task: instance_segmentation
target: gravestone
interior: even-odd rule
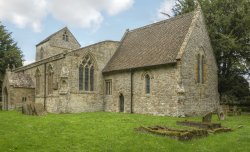
[[[219,120],[225,120],[225,114],[223,109],[220,105],[216,111],[217,115]]]
[[[225,116],[222,110],[221,112],[219,112],[217,113],[219,120],[225,120]]]
[[[34,115],[38,116],[42,115],[46,113],[44,110],[43,104],[39,103],[24,103],[22,107],[22,113],[28,115]]]
[[[45,114],[44,108],[43,104],[39,103],[38,103],[34,104],[35,113],[34,111],[35,115],[39,116]]]
[[[211,123],[212,117],[212,112],[207,113],[205,116],[202,117],[202,122],[205,123]]]

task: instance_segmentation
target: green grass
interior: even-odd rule
[[[210,135],[205,138],[182,142],[169,138],[138,132],[133,129],[140,126],[165,125],[171,127],[181,128],[175,125],[176,121],[180,121],[187,118],[181,118],[164,117],[145,115],[132,114],[110,113],[101,112],[73,114],[50,114],[38,117],[23,115],[15,111],[0,111],[0,152],[16,151],[31,152],[59,152],[70,151],[68,152],[81,151],[85,152],[88,151],[112,151],[116,152],[120,151],[133,152],[155,152],[173,152],[177,151],[192,152],[250,152],[250,115],[244,115],[240,116],[228,117],[225,121],[221,121],[222,125],[228,127],[235,128],[233,132]],[[190,120],[201,120],[201,118],[188,118]],[[244,126],[240,129],[236,129],[240,124]],[[214,115],[214,121],[217,122],[217,119]]]

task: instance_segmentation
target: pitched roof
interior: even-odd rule
[[[40,42],[35,46],[37,46],[44,43],[48,41],[54,36],[62,31],[66,30],[72,34],[73,35],[70,31],[67,27],[65,27],[60,30],[52,34]],[[80,45],[78,41],[75,39],[78,44]],[[73,36],[73,37],[74,37],[75,36]]]
[[[34,88],[34,84],[30,76],[26,74],[22,73],[12,73],[9,78],[9,82],[11,86],[12,85],[15,87],[30,88]]]
[[[191,24],[194,13],[192,12],[186,14],[162,21],[133,30],[127,32],[124,37],[119,47],[109,62],[104,68],[103,72],[107,72],[123,70],[144,67],[159,65],[176,62],[176,57],[179,51],[187,33]]]

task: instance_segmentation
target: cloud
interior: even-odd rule
[[[22,62],[24,63],[23,64],[24,66],[32,63],[36,61],[34,60],[26,60]]]
[[[108,1],[110,2],[108,6],[106,8],[107,12],[111,15],[115,15],[121,12],[126,10],[132,6],[134,2],[133,0],[121,0],[123,1],[119,0],[111,0],[113,1]]]
[[[77,25],[81,27],[88,27],[86,28],[93,27],[98,27],[103,20],[103,17],[102,12],[106,12],[110,15],[115,15],[121,12],[126,10],[132,6],[133,2],[133,0],[86,0],[51,0],[51,2],[49,8],[51,13],[55,18],[71,25]]]
[[[9,1],[4,0],[0,0],[0,20],[6,20],[11,22],[17,25],[18,27],[23,28],[27,26],[32,27],[33,30],[37,32],[39,32],[41,29],[41,24],[42,20],[46,17],[47,13],[46,9],[47,1],[45,0],[7,0]]]
[[[165,13],[171,16],[173,16],[172,8],[174,7],[175,3],[176,0],[164,0],[160,6],[157,10],[156,17],[156,21],[165,20],[163,19],[168,19],[169,17],[161,13]]]
[[[8,0],[8,3],[4,0],[0,0],[0,20],[5,20],[10,22],[18,26],[19,28],[30,27],[37,32],[41,31],[43,21],[48,15],[52,15],[56,19],[63,22],[68,25],[71,25],[79,27],[88,28],[98,28],[104,19],[103,14],[106,13],[111,16],[116,15],[132,7],[134,0],[73,0]]]

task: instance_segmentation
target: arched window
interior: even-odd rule
[[[200,63],[200,54],[198,54],[197,57],[197,83],[200,83],[200,66],[201,68]]]
[[[202,55],[201,60],[201,83],[204,83],[205,81],[205,69],[204,65],[205,67],[204,55]]]
[[[93,91],[94,89],[94,69],[93,65],[90,69],[90,91]]]
[[[85,80],[84,78],[85,84],[85,91],[88,91],[89,89],[89,68],[87,64],[84,69],[85,73]]]
[[[79,90],[83,90],[83,66],[82,63],[79,67]]]
[[[48,87],[48,94],[52,94],[53,92],[53,73],[54,75],[53,69],[51,65],[49,65],[48,70],[48,81],[47,85]]]
[[[205,83],[205,59],[204,55],[202,55],[198,54],[197,57],[197,69],[196,71],[197,83]]]
[[[82,62],[79,67],[79,90],[83,90],[83,87],[85,91],[94,91],[94,69],[95,71],[94,63],[93,59],[88,55],[87,55]],[[83,86],[84,84],[84,88]]]
[[[149,94],[150,92],[150,77],[147,73],[145,76],[145,84],[146,94]]]
[[[40,89],[41,77],[40,70],[38,69],[37,68],[35,76],[36,80],[36,86],[35,90],[36,94],[39,94],[40,93]]]

